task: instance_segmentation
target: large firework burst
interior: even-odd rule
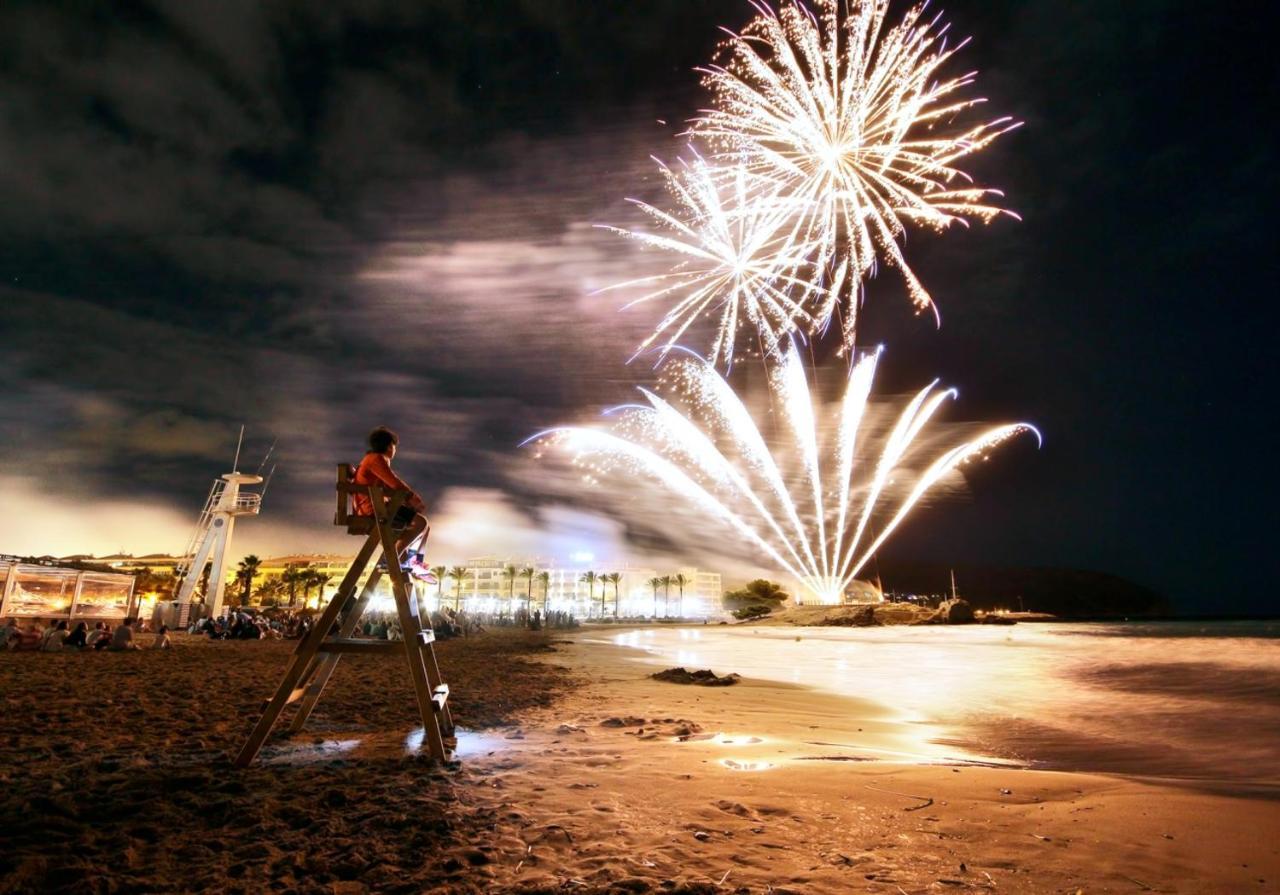
[[[721,315],[712,359],[731,360],[733,332],[744,318],[759,329],[765,349],[776,349],[781,335],[795,328],[824,329],[843,310],[842,343],[852,348],[862,281],[881,260],[900,271],[916,309],[937,312],[930,295],[907,264],[900,241],[911,223],[937,230],[973,219],[986,222],[1007,211],[992,203],[1001,192],[976,185],[956,163],[1019,125],[1006,117],[971,125],[953,124],[984,99],[961,96],[974,81],[973,73],[940,79],[938,72],[965,43],[947,46],[940,18],[924,19],[924,4],[912,7],[895,27],[886,27],[888,0],[816,0],[816,12],[794,0],[777,12],[758,2],[758,16],[721,46],[723,64],[703,69],[714,103],[695,120],[689,134],[710,146],[711,167],[699,160],[687,185],[663,165],[682,209],[672,215],[642,203],[644,211],[683,235],[671,243],[652,238],[649,243],[685,256],[667,284],[644,298],[677,297],[649,343],[663,338],[669,348],[693,321],[713,310]]]
[[[954,390],[937,390],[936,381],[915,395],[883,436],[873,438],[867,410],[879,352],[870,354],[851,367],[839,406],[828,407],[813,396],[799,353],[792,347],[785,349],[769,380],[773,400],[783,421],[780,437],[768,440],[746,406],[711,363],[680,353],[671,356],[663,371],[677,393],[672,402],[642,388],[646,404],[622,408],[609,428],[564,427],[538,434],[529,441],[569,452],[592,481],[612,471],[640,472],[738,534],[745,543],[791,574],[820,602],[839,602],[853,578],[931,488],[962,464],[1015,434],[1036,431],[1027,423],[999,425],[935,452],[922,446],[921,432]],[[835,432],[821,432],[821,420],[836,419]]]

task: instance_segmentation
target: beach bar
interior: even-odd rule
[[[135,613],[134,577],[129,575],[0,560],[0,618],[18,618],[54,621],[61,619],[119,621]]]

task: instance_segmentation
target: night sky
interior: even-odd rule
[[[710,60],[720,25],[742,26],[752,13],[746,0],[280,3],[4,3],[0,23],[0,552],[178,551],[212,477],[228,470],[241,422],[249,427],[245,466],[254,469],[274,437],[279,465],[262,519],[244,526],[242,547],[260,552],[331,549],[331,463],[359,456],[367,429],[387,422],[405,439],[396,467],[434,502],[442,543],[471,556],[504,549],[550,554],[589,542],[615,552],[675,549],[658,526],[618,515],[615,498],[581,490],[516,447],[532,431],[589,417],[653,377],[647,366],[625,363],[657,309],[627,310],[594,289],[645,272],[654,261],[594,224],[635,222],[624,197],[657,195],[651,155],[675,159],[680,127],[706,100],[693,68]],[[952,420],[1032,419],[1045,433],[1045,446],[1007,445],[960,496],[915,517],[892,542],[893,555],[933,561],[1081,567],[1123,574],[1197,612],[1276,612],[1273,355],[1276,308],[1276,54],[1252,3],[955,0],[944,8],[956,34],[974,36],[955,69],[976,68],[991,111],[1027,122],[966,167],[1001,189],[1024,219],[910,237],[906,254],[941,308],[942,328],[913,314],[895,273],[872,281],[858,342],[887,344],[880,389],[906,393],[938,376],[961,391]]]

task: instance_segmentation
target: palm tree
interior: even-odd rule
[[[256,590],[255,595],[259,603],[264,605],[269,601],[272,606],[278,605],[281,597],[286,589],[284,582],[278,577],[266,579]]]
[[[302,583],[305,576],[304,569],[306,564],[289,564],[281,575],[281,580],[286,587],[289,595],[289,604],[291,608],[295,605],[296,599],[296,589],[298,585]]]
[[[653,590],[653,617],[657,618],[657,603],[658,589],[662,584],[662,579],[656,576],[648,579],[647,583]]]
[[[622,575],[616,571],[603,576],[603,581],[614,585],[615,595],[614,617],[616,621],[619,616],[619,585]],[[602,592],[602,615],[604,601]]]
[[[253,581],[257,577],[261,559],[255,555],[251,554],[243,558],[238,565],[237,579],[242,584],[241,605],[245,606],[249,605]]]
[[[532,586],[534,577],[538,572],[533,566],[526,566],[519,570],[520,576],[525,578],[527,582],[526,610],[532,611]]]
[[[671,577],[671,583],[675,585],[679,588],[679,608],[678,617],[683,617],[683,592],[686,585],[692,584],[692,580],[681,573],[678,573]]]
[[[462,586],[467,574],[466,567],[456,566],[448,569],[447,576],[455,581],[455,611],[460,608],[460,599]]]
[[[320,584],[322,593],[323,584],[330,580],[329,576],[323,575],[316,570],[311,568],[306,568],[300,572],[300,582],[303,587],[303,606],[305,609],[309,600],[309,595],[312,588]]]
[[[501,569],[502,578],[509,583],[509,605],[514,603],[514,582],[521,573],[515,566],[510,564]]]
[[[672,582],[672,578],[669,574],[661,577],[659,580],[664,589],[664,596],[663,600],[664,612],[664,617],[668,617],[669,592]]]
[[[438,607],[443,606],[442,597],[443,583],[448,571],[447,567],[441,565],[430,568],[430,572],[437,577],[437,603]]]
[[[309,572],[310,583],[318,588],[317,599],[317,608],[324,601],[323,593],[324,589],[332,580],[332,576],[327,574],[322,573],[317,570],[313,570]]]
[[[583,573],[579,580],[582,583],[587,583],[589,587],[588,616],[590,615],[590,611],[594,600],[594,585],[598,578],[597,573],[593,571],[588,571]]]
[[[543,585],[544,591],[544,598],[542,606],[542,611],[545,618],[549,596],[549,587],[551,576],[550,571],[542,571],[537,574],[537,580]]]

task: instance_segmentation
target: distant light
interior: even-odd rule
[[[595,558],[593,553],[588,551],[577,551],[570,555],[571,562],[580,563],[591,563]]]

